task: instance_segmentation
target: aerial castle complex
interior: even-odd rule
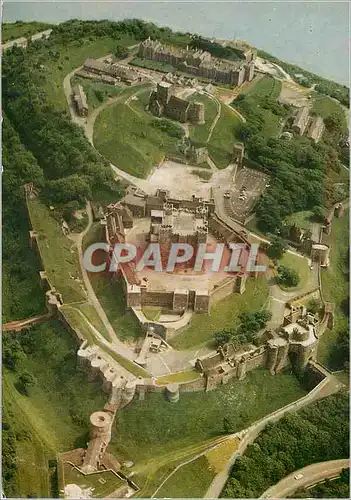
[[[208,52],[197,49],[181,48],[169,45],[163,45],[160,41],[148,39],[140,43],[138,57],[166,63],[185,73],[204,78],[216,82],[236,86],[240,86],[245,81],[252,81],[254,74],[254,67],[255,53],[251,51],[244,54],[245,59],[237,61],[222,60],[214,57]]]

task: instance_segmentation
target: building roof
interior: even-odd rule
[[[168,106],[173,108],[174,107],[178,108],[181,111],[186,111],[188,108],[190,104],[190,102],[180,98],[173,95],[170,99],[168,103]]]

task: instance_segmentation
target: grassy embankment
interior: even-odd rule
[[[139,322],[131,311],[126,310],[125,294],[122,285],[119,281],[110,278],[104,273],[89,273],[89,278],[95,292],[109,320],[117,335],[123,341],[134,340],[143,335]],[[101,240],[101,226],[97,223],[95,223],[85,237],[83,241],[83,248],[86,248],[93,243]],[[104,255],[101,253],[101,259],[104,259]],[[97,260],[96,262],[101,262]]]
[[[337,342],[338,332],[344,329],[348,329],[348,323],[347,306],[349,295],[349,273],[348,269],[349,235],[349,209],[341,219],[334,218],[332,224],[332,231],[330,235],[323,235],[323,242],[331,246],[330,255],[330,267],[326,269],[321,269],[321,282],[324,299],[335,304],[335,325],[332,331],[327,330],[321,338],[319,342],[318,359],[329,367],[337,369],[334,365],[331,353]]]
[[[233,147],[233,145],[236,141],[235,137],[236,135],[236,131],[241,122],[240,118],[225,104],[221,103],[221,112],[220,117],[215,126],[208,145],[209,154],[218,168],[224,168],[231,162]]]
[[[233,294],[212,306],[211,311],[209,315],[194,315],[189,326],[174,337],[170,342],[173,347],[179,349],[187,349],[206,344],[212,346],[213,334],[226,328],[231,328],[235,327],[239,314],[251,310],[256,310],[263,307],[268,297],[268,287],[265,275],[255,279],[250,279],[247,281],[246,290],[243,295]]]
[[[48,460],[56,457],[57,453],[81,446],[86,444],[90,413],[102,408],[106,400],[106,395],[102,392],[100,382],[87,382],[86,374],[77,369],[76,351],[77,345],[72,335],[56,320],[34,327],[19,338],[26,355],[16,371],[3,368],[4,411],[12,414],[10,422],[11,429],[16,433],[16,451],[18,468],[15,478],[15,496],[22,497],[32,496],[37,497],[51,497],[49,478]],[[35,377],[36,384],[28,390],[28,395],[21,394],[17,383],[19,374],[26,370]]]
[[[144,104],[149,92],[149,88],[141,94],[141,100],[132,100],[128,103],[117,103],[110,106],[100,113],[95,123],[94,132],[94,144],[99,152],[118,167],[135,176],[145,178],[148,174],[162,159],[167,154],[179,154],[177,146],[179,139],[156,125],[158,119],[149,114],[144,108]],[[170,122],[172,128],[178,129],[180,135],[184,135],[180,125],[175,122]]]
[[[190,138],[193,143],[201,145],[205,145],[208,139],[210,133],[210,129],[217,114],[217,105],[215,101],[207,96],[199,93],[195,93],[188,97],[188,101],[196,101],[204,104],[205,112],[205,123],[203,124],[190,125]]]
[[[210,485],[216,474],[222,471],[227,461],[237,448],[238,444],[236,439],[231,439],[215,447],[192,462],[184,465],[177,470],[165,483],[157,493],[156,498],[202,498]]]
[[[48,29],[53,28],[53,25],[45,23],[37,22],[24,22],[18,21],[14,23],[2,23],[1,29],[2,39],[2,43],[22,37],[28,38],[30,36],[34,34]]]
[[[223,417],[228,418],[234,432],[246,427],[259,418],[303,396],[305,392],[291,373],[285,372],[273,377],[265,369],[258,369],[250,372],[244,381],[232,380],[226,385],[209,392],[182,393],[179,401],[175,406],[165,400],[164,394],[150,392],[144,401],[136,401],[118,413],[116,421],[116,431],[110,446],[116,457],[122,460],[131,459],[137,462],[134,467],[136,481],[147,490],[148,496],[154,492],[148,482],[152,481],[155,490],[166,472],[170,472],[175,465],[174,461],[185,451],[196,450],[199,446],[225,435],[223,428]]]

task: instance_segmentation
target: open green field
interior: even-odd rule
[[[195,101],[203,103],[205,108],[205,123],[203,124],[190,125],[190,138],[194,143],[201,144],[205,144],[209,136],[211,126],[217,114],[217,105],[215,101],[209,97],[205,95],[199,93],[195,93],[188,97],[188,101]]]
[[[28,38],[27,37],[34,34],[48,29],[53,28],[53,25],[45,23],[37,22],[24,22],[18,21],[14,23],[2,23],[1,28],[2,39],[2,43],[22,37]]]
[[[94,132],[94,142],[95,146],[101,154],[118,167],[131,174],[144,179],[148,174],[162,159],[167,154],[179,154],[177,146],[179,139],[155,126],[157,118],[145,111],[144,105],[136,100],[132,100],[128,103],[119,103],[109,106],[100,113],[95,123]],[[176,122],[171,122],[174,127],[178,127],[182,135],[182,130]],[[144,92],[149,94],[149,88]]]
[[[285,252],[281,259],[279,261],[279,265],[285,266],[298,272],[300,279],[299,284],[295,287],[286,287],[279,284],[279,287],[286,291],[296,291],[303,290],[305,286],[306,286],[308,282],[309,276],[311,272],[309,268],[307,258],[301,257],[297,255],[291,253]]]
[[[221,103],[221,114],[219,119],[217,122],[208,145],[210,155],[218,168],[225,168],[231,161],[233,148],[233,144],[237,141],[235,139],[236,131],[241,122],[240,118],[225,104]]]
[[[169,343],[176,349],[187,349],[206,344],[211,346],[214,334],[222,329],[235,327],[239,314],[251,310],[256,310],[263,307],[268,297],[268,286],[266,276],[259,276],[256,280],[252,278],[248,279],[245,293],[241,295],[234,293],[212,306],[211,311],[209,315],[194,315],[191,320],[190,325],[174,337]]]
[[[318,359],[329,367],[332,367],[332,360],[330,354],[337,341],[338,331],[342,329],[348,329],[348,319],[343,310],[344,302],[348,302],[349,294],[348,254],[349,248],[349,210],[345,210],[345,215],[341,219],[334,218],[332,222],[332,231],[330,235],[323,235],[323,242],[331,246],[330,255],[330,267],[321,270],[322,292],[325,300],[335,304],[335,326],[332,331],[328,330],[324,333],[320,340],[318,350]]]
[[[66,75],[82,65],[87,58],[100,58],[114,51],[116,44],[116,40],[108,36],[92,40],[86,39],[83,44],[80,40],[76,41],[69,41],[66,45],[60,44],[54,45],[51,49],[52,53],[58,52],[59,56],[56,60],[56,56],[52,59],[46,59],[42,70],[43,86],[48,95],[51,104],[58,108],[67,110],[67,104],[63,88],[63,81]],[[118,44],[126,47],[135,44],[135,40],[128,36],[123,36],[118,40]]]
[[[86,95],[89,109],[89,115],[95,109],[105,102],[110,98],[116,97],[122,93],[124,89],[123,87],[115,86],[84,78],[78,76],[74,76],[71,80],[72,87],[75,85],[80,84],[83,88]]]
[[[257,80],[251,85],[243,93],[252,97],[256,97],[259,99],[270,98],[276,100],[278,99],[281,91],[281,82],[274,78],[266,74],[263,78]]]
[[[55,220],[50,211],[39,199],[35,199],[28,202],[31,222],[33,228],[38,234],[37,240],[42,258],[45,271],[50,282],[63,297],[65,303],[75,302],[85,300],[84,288],[81,279],[81,274],[75,244],[64,235],[60,226],[59,222]]]
[[[202,456],[192,462],[181,467],[171,476],[157,493],[156,498],[202,498],[215,475],[215,473],[211,468],[206,456]]]
[[[298,381],[291,373],[285,372],[272,377],[266,369],[257,369],[250,372],[243,381],[233,380],[227,384],[209,392],[181,393],[179,402],[175,404],[169,403],[165,397],[164,393],[148,393],[144,401],[135,401],[119,412],[116,419],[116,430],[110,445],[117,458],[137,460],[137,461],[162,460],[163,455],[203,441],[220,436],[224,433],[223,424],[223,417],[228,418],[233,427],[232,432],[245,428],[253,422],[279,408],[305,395],[305,391],[301,388]]]
[[[133,66],[137,66],[148,69],[165,73],[171,73],[175,71],[175,68],[171,65],[167,63],[159,61],[155,61],[146,59],[142,59],[138,57],[135,57],[128,63]]]
[[[323,96],[319,94],[315,93],[315,96],[312,103],[313,107],[313,111],[319,115],[324,119],[333,114],[337,114],[343,117],[344,126],[346,133],[347,128],[345,112],[343,108],[340,103],[333,99],[327,96]]]

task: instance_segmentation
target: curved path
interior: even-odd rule
[[[286,498],[297,490],[300,489],[315,485],[327,479],[339,477],[343,469],[348,469],[350,465],[349,459],[340,459],[338,460],[334,460],[312,464],[301,469],[295,471],[264,492],[260,498]],[[304,476],[299,479],[295,479],[296,475],[300,475]]]

